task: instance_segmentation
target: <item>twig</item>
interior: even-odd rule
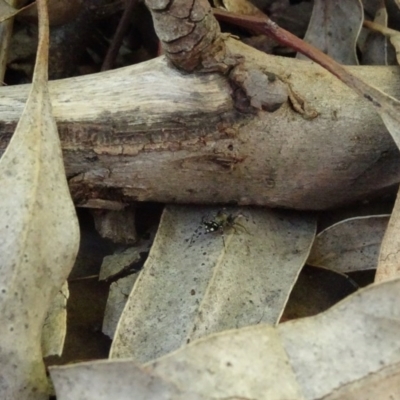
[[[124,37],[128,29],[131,19],[133,12],[139,0],[127,0],[127,4],[124,11],[112,41],[106,55],[101,68],[101,71],[104,71],[112,69],[117,55]]]
[[[220,20],[234,24],[267,35],[282,44],[290,47],[303,54],[323,67],[371,103],[380,114],[383,111],[393,116],[398,116],[400,109],[400,102],[394,98],[385,94],[379,90],[353,75],[344,67],[318,49],[280,27],[266,16],[262,17],[245,16],[235,14],[219,9],[213,9],[214,15]]]
[[[400,32],[396,30],[389,28],[374,22],[370,21],[364,21],[363,24],[364,27],[369,29],[375,32],[380,33],[385,36],[389,37],[397,35],[400,35]]]

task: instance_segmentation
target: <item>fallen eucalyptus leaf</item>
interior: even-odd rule
[[[381,370],[373,374],[367,375],[361,379],[342,386],[342,387],[334,391],[330,394],[324,397],[323,400],[357,400],[361,399],[366,400],[392,400],[400,398],[400,388],[399,384],[400,378],[400,364],[395,364]]]
[[[384,39],[389,38],[389,39],[395,50],[397,62],[398,64],[400,61],[400,32],[396,30],[389,28],[386,26],[376,22],[366,21],[363,24],[373,32],[380,33]]]
[[[313,317],[283,323],[277,327],[284,347],[303,393],[307,399],[321,399],[346,385],[354,384],[358,381],[400,364],[400,343],[398,336],[400,325],[400,309],[397,305],[399,301],[400,280],[393,280],[376,285],[372,285],[359,291],[341,302],[326,312]],[[382,393],[378,399],[389,398]]]
[[[67,324],[67,309],[66,311],[67,300],[69,296],[68,283],[65,281],[62,287],[53,300],[51,304],[44,323],[43,326],[41,341],[42,352],[44,357],[55,355],[61,356],[63,349],[66,334]]]
[[[400,277],[400,251],[399,253],[400,245],[400,192],[399,190],[397,197],[386,231],[381,244],[376,274],[375,278],[375,282],[380,282]]]
[[[400,343],[398,339],[400,324],[400,310],[397,306],[400,280],[393,280],[363,289],[322,314],[281,324],[276,327],[260,325],[217,333],[195,341],[180,349],[138,368],[132,360],[113,360],[81,364],[65,367],[52,367],[51,372],[59,400],[86,399],[132,398],[137,396],[152,377],[179,389],[189,399],[196,395],[204,398],[270,400],[293,399],[386,399],[397,398],[400,357]],[[159,398],[167,398],[168,389],[158,391]],[[112,394],[108,397],[101,397],[102,391]],[[136,369],[143,375],[138,382]],[[340,397],[337,393],[349,395]]]
[[[235,398],[275,400],[292,399],[301,400],[303,397],[284,349],[277,329],[271,326],[263,324],[240,329],[222,332],[200,339],[177,351],[145,365],[151,372],[187,391],[193,391],[209,398]]]
[[[363,8],[360,0],[343,0],[339,2],[335,2],[322,0],[315,0],[309,26],[304,39],[307,43],[311,44],[342,64],[349,65],[358,65],[358,61],[356,53],[356,46],[357,40],[363,21]],[[304,59],[308,58],[299,52],[297,58]]]
[[[102,264],[100,269],[99,280],[106,280],[114,275],[119,273],[133,263],[140,260],[140,256],[138,251],[135,247],[127,248],[124,252],[110,255],[104,257]]]
[[[388,45],[386,37],[378,33],[370,31],[362,48],[362,63],[365,65],[387,65],[388,63],[387,57]],[[388,14],[383,0],[381,0],[375,14],[374,22],[386,27],[388,22]]]
[[[85,363],[60,367],[50,367],[50,372],[55,387],[58,400],[108,400],[112,399],[125,400],[137,399],[156,400],[200,400],[205,398],[194,393],[183,393],[176,386],[154,374],[150,373],[145,369],[136,365],[131,361],[122,360],[113,362],[105,361],[101,361],[94,363]]]
[[[395,49],[397,63],[400,63],[400,32],[396,35],[394,35],[390,36],[390,41],[393,46]]]
[[[137,272],[141,266],[141,255],[149,253],[152,244],[156,233],[156,226],[153,226],[148,232],[148,239],[143,239],[134,247],[130,248],[119,254],[115,254],[105,258],[101,267],[99,279],[105,279],[124,272],[131,273],[130,275],[123,277],[114,282],[110,285],[109,294],[107,301],[102,328],[102,332],[112,338],[113,338],[119,320],[130,293],[138,276]],[[111,264],[115,266],[112,271],[110,270]]]
[[[121,400],[136,398],[145,399],[170,399],[171,387],[179,388],[186,399],[260,399],[270,400],[303,399],[277,332],[275,328],[267,325],[260,325],[231,331],[218,333],[196,341],[180,350],[139,368],[135,364],[132,360],[114,360],[74,365],[66,367],[52,367],[50,371],[56,390],[58,400],[108,400],[115,397]],[[157,397],[153,397],[147,392],[155,393],[148,389],[151,381],[158,390]]]
[[[308,259],[307,264],[314,266],[325,268],[344,273],[368,269],[376,269],[379,255],[379,251],[382,241],[389,219],[389,215],[373,216],[359,217],[347,219],[331,226],[318,234],[312,248]]]
[[[132,288],[138,277],[138,273],[135,273],[120,279],[110,285],[109,293],[106,306],[102,327],[102,332],[108,336],[112,339],[114,336],[118,323]]]
[[[0,162],[0,320],[0,361],[1,367],[0,398],[4,400],[47,400],[47,380],[41,352],[41,332],[45,317],[51,302],[65,281],[72,267],[79,243],[79,229],[73,204],[71,200],[65,174],[57,128],[52,113],[47,87],[48,41],[48,20],[45,0],[38,0],[39,18],[39,43],[34,76],[31,90],[22,115],[15,132]]]
[[[226,209],[223,213],[227,216],[232,215],[236,223],[222,235],[218,232],[204,234],[203,219],[213,222],[213,217],[221,210],[170,206],[165,209],[156,239],[144,268],[141,272],[126,305],[117,328],[110,354],[111,358],[133,357],[139,362],[146,362],[178,348],[193,339],[213,332],[265,322],[273,324],[278,322],[290,292],[307,257],[315,234],[315,219],[293,212],[252,209]]]

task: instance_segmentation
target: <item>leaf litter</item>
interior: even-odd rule
[[[327,311],[316,316],[283,323],[275,327],[264,324],[217,333],[198,340],[172,353],[139,367],[134,360],[112,360],[57,367],[51,367],[50,371],[58,396],[58,400],[83,400],[116,397],[122,400],[138,395],[155,399],[152,386],[148,384],[143,395],[143,385],[136,385],[136,369],[143,371],[147,381],[154,376],[169,384],[177,387],[189,397],[199,395],[208,398],[236,398],[276,400],[281,399],[321,399],[334,394],[340,388],[361,392],[361,398],[369,398],[365,387],[379,375],[390,376],[399,372],[400,358],[400,343],[397,338],[400,325],[400,308],[392,306],[397,303],[400,280],[394,280],[378,285],[372,285],[355,293]],[[108,397],[101,397],[101,390],[105,390],[103,381],[111,382]],[[170,398],[168,390],[156,394],[162,398]],[[109,381],[109,377],[119,376],[114,383]]]
[[[0,314],[2,323],[0,329],[0,349],[1,371],[0,397],[5,400],[24,399],[43,400],[48,398],[47,379],[42,359],[41,342],[41,329],[51,302],[65,281],[72,267],[79,246],[79,229],[73,204],[68,189],[56,124],[52,114],[51,105],[47,87],[48,41],[48,23],[46,1],[38,0],[39,18],[39,44],[34,76],[27,102],[14,134],[0,162]]]
[[[336,396],[333,392],[361,382],[370,381],[389,370],[392,375],[398,373],[398,347],[393,338],[399,319],[393,306],[397,303],[398,281],[394,281],[371,287],[358,293],[327,312],[316,317],[282,324],[276,328],[263,325],[215,334],[197,341],[144,367],[133,366],[129,361],[111,361],[94,364],[89,363],[70,367],[56,368],[51,371],[55,381],[64,379],[65,386],[58,385],[59,398],[106,398],[115,397],[123,391],[119,398],[130,398],[135,389],[127,390],[129,383],[122,380],[123,368],[130,364],[127,376],[134,370],[137,375],[136,388],[149,382],[154,384],[155,391],[144,392],[140,395],[159,397],[162,390],[166,398],[179,398],[184,391],[186,398],[210,397],[213,390],[217,391],[217,395],[262,398],[267,394],[272,398],[301,398],[302,394],[307,398],[320,398],[324,396]],[[257,342],[260,335],[259,345],[267,336],[270,346],[268,350],[278,349],[275,354],[266,357],[276,369],[283,370],[282,377],[268,373],[268,368],[258,361],[256,353],[249,350],[250,361],[238,362],[245,367],[232,376],[227,372],[226,380],[218,381],[218,373],[225,374],[220,363],[234,353],[239,361],[246,360],[244,354],[253,341]],[[234,234],[218,237],[220,247],[214,250],[218,261],[216,265],[220,266],[235,242],[246,243],[246,233]],[[397,104],[390,99],[381,103],[385,110],[381,113],[396,138],[398,117],[396,110]],[[398,250],[397,229],[387,233],[390,241],[388,248],[382,246],[381,257],[384,261]],[[229,344],[239,343],[237,347],[213,356],[215,349],[209,342],[220,340]],[[253,387],[247,388],[248,382],[240,378],[247,375],[256,379],[257,374],[252,375],[252,367],[258,371],[258,379],[267,377],[268,387],[261,387],[255,379]],[[377,107],[381,104],[376,100],[383,98],[374,91],[366,90],[364,96]],[[205,288],[204,293],[229,294],[229,283],[221,290],[212,291],[212,285]],[[193,307],[203,306],[207,313],[214,304],[200,299]],[[87,383],[89,378],[99,379],[97,386],[104,391],[99,393]],[[72,389],[68,382],[70,378],[61,371],[73,371],[76,384]],[[207,334],[218,330],[211,321],[204,330]],[[211,238],[205,236],[195,244],[207,243]],[[222,266],[214,275],[219,278],[224,275]],[[107,389],[106,382],[112,390],[107,397],[102,397]],[[121,366],[115,373],[109,374],[113,365]],[[276,336],[276,330],[282,338],[284,351]],[[228,372],[233,365],[229,359],[225,366]],[[359,388],[361,395],[364,399],[368,393]],[[249,249],[238,251],[248,255],[252,253]],[[201,315],[196,317],[200,324],[204,322]],[[375,346],[372,352],[367,351],[367,346]],[[103,374],[96,369],[101,363]],[[247,338],[240,343],[239,335]],[[85,387],[77,385],[82,379]],[[180,281],[179,271],[174,277]],[[197,352],[192,349],[197,346],[201,349]],[[165,243],[161,250],[169,249]],[[191,355],[185,359],[184,352]],[[113,386],[112,377],[118,385]],[[176,250],[185,251],[182,246]],[[193,387],[200,393],[193,393]],[[247,263],[241,262],[242,269]],[[169,233],[176,234],[172,228]],[[347,76],[347,82],[353,80]],[[195,334],[189,340],[197,338]],[[171,256],[170,263],[175,263]],[[361,336],[364,331],[369,334]],[[292,380],[295,375],[298,381]],[[391,357],[389,349],[393,351]],[[314,364],[309,365],[311,359]],[[225,326],[221,329],[230,329]]]
[[[360,0],[347,0],[336,2],[321,0],[315,0],[309,25],[305,36],[304,41],[314,46],[342,64],[349,65],[359,65],[356,50],[357,39],[363,22],[363,8]],[[302,59],[307,59],[307,57],[298,52],[297,58]]]
[[[389,215],[357,217],[344,220],[329,227],[318,234],[314,243],[307,262],[310,265],[325,268],[344,273],[369,269],[376,269],[377,267],[380,246],[389,221]]]
[[[155,241],[145,265],[138,278],[119,321],[110,353],[111,358],[131,357],[142,363],[160,356],[176,349],[196,338],[215,332],[266,322],[273,324],[278,322],[295,281],[307,258],[315,234],[316,222],[314,217],[287,211],[273,211],[262,209],[226,209],[227,214],[243,215],[240,222],[246,230],[239,232],[224,232],[224,237],[218,232],[200,235],[196,239],[192,238],[205,216],[216,215],[220,209],[168,206],[164,212]]]

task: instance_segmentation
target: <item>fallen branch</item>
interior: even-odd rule
[[[400,181],[399,154],[383,123],[368,103],[314,63],[265,55],[229,38],[227,45],[231,53],[245,56],[247,68],[257,68],[284,81],[292,91],[292,101],[287,101],[274,113],[253,108],[253,112],[240,113],[232,98],[232,88],[224,76],[217,74],[184,74],[167,65],[164,58],[110,72],[51,82],[50,87],[54,111],[63,145],[66,168],[73,197],[78,205],[102,203],[102,207],[114,208],[115,202],[146,201],[200,203],[233,203],[311,209],[331,207],[369,195]],[[29,85],[0,88],[0,148],[5,148],[19,118],[29,89]],[[397,67],[354,67],[348,69],[393,96],[400,76]],[[297,111],[309,109],[316,111],[318,116],[310,120]]]

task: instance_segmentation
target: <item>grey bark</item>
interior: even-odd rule
[[[246,57],[245,67],[259,69],[267,75],[274,74],[294,90],[298,99],[304,99],[304,108],[318,112],[317,118],[309,119],[295,110],[289,100],[274,112],[264,111],[257,99],[244,112],[238,111],[238,101],[232,97],[232,84],[221,74],[184,74],[171,67],[163,57],[138,65],[108,72],[51,82],[50,89],[54,111],[63,145],[66,168],[74,200],[79,205],[96,204],[113,209],[118,202],[147,201],[190,203],[233,203],[304,209],[322,209],[362,198],[395,184],[400,180],[399,152],[379,117],[368,104],[335,78],[314,63],[265,55],[230,38],[226,43],[231,53]],[[0,87],[0,148],[5,148],[21,113],[30,86]],[[398,67],[351,67],[352,72],[392,95],[398,96],[400,75]]]

